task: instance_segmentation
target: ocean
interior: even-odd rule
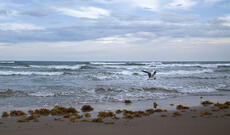
[[[150,101],[164,99],[182,98],[188,96],[230,96],[230,62],[227,61],[223,62],[187,62],[147,61],[91,61],[93,62],[65,61],[0,61],[0,111],[5,111],[15,109],[22,109],[46,107],[49,108],[56,105],[69,106],[79,106],[83,104],[87,104],[100,105],[102,109],[109,106],[102,106],[108,104],[121,104],[125,100],[130,100],[136,103],[141,103],[145,101]],[[147,74],[142,72],[141,70],[151,71],[149,72],[157,71],[155,80],[149,80]]]

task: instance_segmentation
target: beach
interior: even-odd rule
[[[115,134],[125,135],[129,134],[136,135],[142,134],[146,135],[159,134],[165,135],[170,134],[175,135],[181,134],[195,135],[193,134],[202,135],[206,134],[213,135],[228,135],[230,132],[229,128],[230,120],[230,106],[229,102],[224,102],[229,105],[226,107],[222,108],[223,102],[211,104],[207,103],[207,104],[195,106],[191,107],[187,106],[178,107],[179,104],[172,104],[168,105],[175,109],[165,111],[164,109],[158,109],[163,111],[156,111],[150,114],[131,118],[125,118],[115,113],[119,119],[115,120],[110,117],[103,118],[103,122],[94,122],[90,121],[95,118],[93,117],[88,118],[84,116],[81,118],[73,122],[69,118],[65,118],[62,116],[55,116],[51,115],[47,116],[41,116],[37,122],[32,121],[22,122],[18,122],[16,121],[22,117],[10,117],[1,119],[0,130],[1,135],[41,135],[39,134],[47,135],[51,134],[60,135],[64,134],[71,135],[79,134],[80,135],[93,135],[91,134],[100,135],[117,135]],[[186,99],[180,101],[185,103]],[[207,100],[201,102],[206,103]],[[89,121],[82,121],[86,119]],[[96,112],[90,112],[92,114]],[[151,109],[157,110],[158,107],[155,109]],[[186,100],[189,101],[190,99]]]

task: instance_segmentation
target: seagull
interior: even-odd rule
[[[150,72],[143,70],[142,71],[142,72],[147,73],[150,80],[151,78],[155,79],[157,78],[154,78],[154,77],[156,73],[156,71],[155,71],[151,74]]]

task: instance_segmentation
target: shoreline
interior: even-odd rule
[[[43,135],[53,134],[57,135],[66,134],[70,135],[75,134],[82,134],[86,135],[97,134],[113,135],[118,134],[124,135],[131,134],[135,135],[138,134],[144,134],[148,135],[153,134],[203,134],[218,135],[216,134],[226,135],[230,133],[229,127],[230,121],[230,105],[226,108],[220,110],[219,106],[213,105],[202,106],[201,104],[198,106],[193,106],[188,109],[183,109],[187,105],[182,103],[182,109],[175,109],[180,104],[175,104],[171,106],[175,110],[169,110],[166,112],[154,112],[147,116],[136,117],[132,119],[121,118],[118,120],[113,120],[109,117],[102,120],[107,122],[102,123],[77,120],[76,122],[72,122],[67,118],[63,118],[63,116],[41,116],[38,122],[32,122],[32,121],[20,123],[15,121],[21,117],[0,118],[0,135],[32,135],[45,134]],[[177,112],[182,115],[173,116],[175,112]],[[163,104],[159,102],[159,108],[164,109],[161,104]],[[208,97],[205,97],[201,100],[205,101]],[[213,100],[208,100],[214,102],[214,98]],[[90,112],[92,114],[96,112]],[[92,117],[87,119],[93,119]],[[58,120],[53,120],[56,118]],[[180,100],[183,101],[183,99]]]

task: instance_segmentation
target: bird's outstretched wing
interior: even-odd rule
[[[151,73],[147,71],[142,70],[142,72],[147,73],[149,78],[151,77]]]
[[[156,73],[156,71],[154,71],[154,74],[153,72],[152,77],[154,77]]]

